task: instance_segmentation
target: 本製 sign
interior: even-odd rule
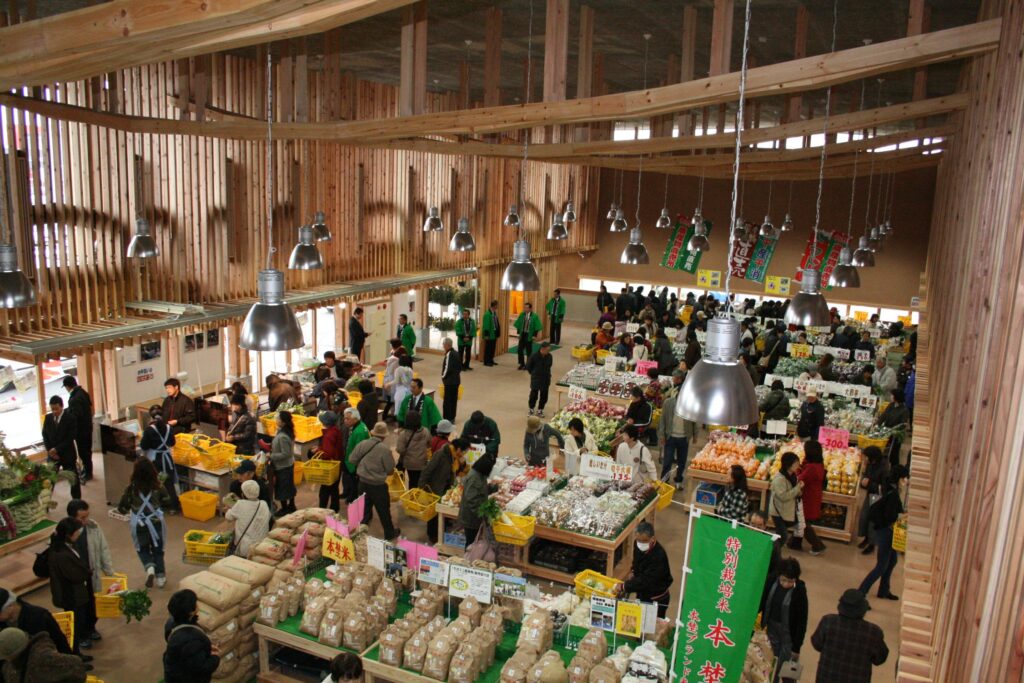
[[[842,449],[848,448],[849,443],[849,431],[835,428],[825,427],[819,427],[818,440],[823,448]]]
[[[350,538],[339,533],[333,529],[328,527],[325,531],[323,538],[321,549],[322,555],[331,559],[340,564],[351,562],[355,560],[355,550],[352,542]]]

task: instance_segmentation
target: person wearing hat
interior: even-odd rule
[[[393,526],[390,510],[390,501],[387,483],[387,478],[395,469],[398,453],[384,443],[389,434],[386,423],[378,421],[374,426],[368,438],[360,442],[353,450],[349,457],[349,462],[356,467],[360,495],[366,494],[366,504],[362,523],[368,525],[372,520],[374,508],[381,519],[385,540],[394,540],[398,535],[398,530]]]
[[[485,415],[479,410],[475,410],[469,420],[464,424],[461,436],[472,444],[482,444],[487,453],[497,456],[498,448],[500,444],[500,432],[495,421]]]
[[[805,399],[801,405],[798,419],[796,432],[798,436],[805,440],[818,438],[818,431],[825,423],[825,409],[818,399],[817,390],[812,388],[805,394]]]
[[[40,633],[47,633],[52,640],[58,652],[65,654],[72,654],[72,650],[63,632],[50,612],[43,608],[27,602],[12,591],[0,587],[0,631],[11,628],[18,628],[24,631],[30,636]]]
[[[87,671],[93,669],[76,656],[60,653],[48,633],[40,632],[30,635],[20,628],[12,627],[0,631],[0,659],[3,663],[3,682],[8,683],[85,683]]]
[[[438,449],[442,448],[445,444],[449,443],[451,436],[454,431],[454,425],[450,420],[442,419],[435,427],[435,434],[432,436],[430,445],[431,451],[436,453]]]
[[[553,357],[550,352],[550,345],[549,341],[543,341],[536,352],[532,353],[528,359],[526,368],[530,375],[530,388],[528,400],[529,415],[534,415],[535,405],[537,409],[536,416],[544,417],[543,411],[548,399],[548,394],[552,376]]]
[[[532,415],[528,418],[524,439],[523,452],[528,465],[533,466],[544,466],[550,453],[549,443],[551,438],[555,439],[558,444],[559,448],[565,448],[565,440],[560,432],[542,421],[540,417]]]
[[[411,393],[401,402],[397,415],[397,421],[404,425],[408,411],[415,411],[419,413],[422,426],[432,431],[442,420],[442,416],[433,399],[423,391],[424,384],[421,378],[414,378],[410,386]]]
[[[435,451],[423,470],[419,480],[420,488],[442,497],[455,482],[454,471],[458,462],[462,461],[469,446],[469,442],[463,438],[459,438],[450,442],[446,441]],[[438,540],[438,519],[436,516],[427,522],[427,536],[430,544],[436,544]]]
[[[340,462],[344,459],[345,449],[344,435],[338,425],[339,419],[337,413],[329,411],[320,414],[318,418],[323,426],[323,431],[316,457],[329,462]],[[319,489],[319,506],[338,512],[340,508],[339,476],[332,484],[320,484]]]
[[[235,445],[237,454],[252,455],[256,452],[257,427],[255,418],[249,413],[245,395],[234,394],[230,400],[230,411],[229,424],[225,434],[224,440],[228,443]]]
[[[882,628],[863,619],[869,607],[868,601],[862,592],[856,589],[847,589],[840,598],[836,613],[823,616],[810,639],[812,647],[821,654],[819,659],[815,681],[819,683],[870,683],[872,676],[872,666],[879,666],[886,662],[889,654]]]
[[[801,569],[798,560],[787,558],[781,561],[777,574],[770,576],[762,595],[759,611],[762,615],[761,622],[766,629],[769,641],[776,659],[776,672],[773,680],[789,681],[794,679],[779,676],[780,669],[788,662],[797,660],[806,635],[808,619],[808,602],[806,584],[800,579]]]
[[[164,683],[210,683],[213,674],[220,665],[221,654],[218,648],[212,644],[207,634],[198,624],[198,601],[196,593],[188,588],[174,593],[169,600],[167,607],[170,617],[164,627],[164,635],[167,645],[163,657]]]
[[[241,483],[242,499],[238,500],[225,514],[225,519],[234,521],[234,534],[235,554],[241,557],[248,557],[249,550],[265,538],[270,528],[273,518],[271,510],[267,503],[259,498],[260,492],[260,487],[257,481],[251,479]]]
[[[481,332],[484,343],[484,358],[483,362],[485,366],[493,366],[497,365],[494,360],[497,339],[500,335],[501,327],[499,320],[498,309],[498,300],[491,300],[488,310],[484,312],[481,327]]]
[[[422,426],[419,414],[415,411],[409,411],[406,416],[406,421],[396,437],[396,450],[398,454],[397,468],[407,473],[410,488],[418,488],[421,474],[428,461],[430,454],[430,442],[431,436],[428,430]]]
[[[345,427],[348,431],[348,438],[346,442],[344,458],[342,462],[341,473],[343,488],[343,495],[346,503],[351,504],[358,496],[358,480],[355,464],[351,462],[351,455],[356,447],[370,436],[368,426],[362,422],[358,409],[352,407],[345,409],[343,419]]]
[[[601,324],[600,329],[595,338],[595,347],[599,349],[607,349],[615,343],[614,324],[609,321],[605,321]]]
[[[257,467],[254,461],[250,459],[243,459],[234,470],[236,477],[230,484],[230,492],[237,499],[243,499],[242,485],[247,481],[255,481],[259,490],[258,495],[258,499],[266,502],[268,506],[272,506],[272,492],[270,487],[266,480],[257,476]]]

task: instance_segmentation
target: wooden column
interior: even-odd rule
[[[797,9],[796,20],[796,26],[794,36],[794,59],[800,59],[806,57],[806,49],[809,20],[809,12],[806,6],[801,4]],[[786,105],[783,116],[783,123],[799,121],[802,105],[801,95],[792,95],[786,97]]]
[[[547,0],[547,9],[545,29],[544,78],[544,102],[566,100],[567,67],[568,57],[569,7],[569,0]]]
[[[425,0],[403,8],[400,44],[399,115],[405,116],[424,113],[426,97],[426,12],[427,8]]]
[[[683,9],[682,38],[682,46],[680,62],[679,82],[684,83],[695,79],[695,54],[698,14],[697,7],[693,5],[686,5]],[[696,115],[692,112],[686,112],[680,118],[680,135],[695,133]]]
[[[714,5],[712,33],[710,51],[710,61],[709,76],[714,76],[729,72],[731,68],[731,53],[733,20],[735,8],[733,0],[715,0]],[[726,112],[726,108],[723,103],[719,108],[716,132],[720,134],[724,131]]]
[[[484,88],[484,106],[489,107],[501,105],[501,93],[500,89],[501,77],[502,18],[502,10],[496,6],[488,9],[486,18],[485,35]]]
[[[458,109],[469,109],[471,105],[470,86],[470,65],[468,60],[464,60],[460,62],[459,75]]]
[[[908,21],[907,36],[921,35],[929,30],[930,18],[930,9],[926,5],[925,0],[910,0],[908,11]],[[927,67],[922,67],[915,70],[912,100],[923,100],[927,94]],[[928,123],[924,117],[915,121],[916,128],[923,128]]]
[[[593,43],[594,11],[590,6],[582,5],[580,9],[579,27],[578,64],[576,98],[587,98],[592,96],[593,69]]]

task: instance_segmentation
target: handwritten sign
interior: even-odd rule
[[[865,362],[871,360],[871,351],[858,349],[854,353],[854,357],[855,361],[861,361]]]
[[[787,431],[787,420],[767,420],[765,424],[765,429],[766,433],[776,435],[785,435]]]
[[[620,465],[610,458],[587,453],[582,456],[579,470],[581,475],[600,479],[616,481],[632,481],[632,467],[628,465]]]
[[[585,401],[587,398],[587,390],[583,387],[576,385],[570,385],[568,389],[568,397],[570,402]]]
[[[665,327],[663,331],[668,339],[674,339],[678,333],[678,329],[673,327]]]
[[[765,283],[765,293],[769,294],[784,295],[788,295],[790,291],[790,278],[781,276],[767,276]]]
[[[326,528],[323,538],[321,550],[323,556],[331,559],[340,564],[351,562],[355,560],[355,550],[352,542],[350,538],[340,534],[332,528]]]
[[[860,397],[858,403],[861,407],[865,408],[874,409],[877,404],[877,396],[870,395]]]
[[[850,357],[850,352],[848,349],[835,347],[835,357],[842,360],[848,360]]]
[[[818,440],[824,448],[841,449],[847,448],[849,444],[849,432],[845,430],[827,427],[820,427],[818,434]]]
[[[640,324],[634,322],[630,322],[625,325],[625,331],[630,334],[636,334],[639,330]]]
[[[437,560],[421,557],[419,564],[419,579],[425,583],[442,586],[448,586],[449,568],[448,563]]]
[[[721,287],[721,271],[704,269],[698,269],[698,285],[706,287]]]
[[[605,358],[604,369],[607,372],[615,372],[625,367],[626,362],[626,358],[619,356],[609,356]]]
[[[384,572],[385,566],[385,543],[383,540],[367,536],[367,564]]]
[[[644,377],[646,377],[649,370],[652,369],[657,369],[658,365],[657,361],[647,360],[641,360],[643,361],[638,361],[635,369],[635,373]]]
[[[472,596],[482,604],[490,604],[493,580],[493,574],[489,571],[469,566],[452,564],[449,568],[449,575],[448,586],[450,596],[460,598]]]
[[[790,344],[790,349],[789,349],[791,357],[804,359],[812,357],[813,346],[806,344]]]

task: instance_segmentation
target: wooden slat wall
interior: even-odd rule
[[[926,305],[919,342],[906,583],[903,593],[899,681],[1020,681],[1024,675],[1024,467],[1022,460],[1024,361],[1020,348],[1024,332],[1024,230],[1024,4],[1014,0],[983,2],[982,18],[1003,15],[1002,39],[997,53],[972,61],[963,78],[972,103],[957,119],[960,128],[940,166],[926,278]]]
[[[15,141],[16,152],[7,159],[12,186],[13,211],[23,227],[17,236],[22,259],[39,290],[39,304],[31,309],[0,311],[0,336],[88,324],[124,317],[124,301],[145,298],[184,302],[214,303],[255,295],[256,273],[265,265],[267,241],[265,143],[191,137],[132,134],[46,118],[9,108],[3,122],[6,139]],[[284,270],[299,227],[317,209],[325,210],[335,241],[319,245],[327,262],[324,271],[287,273],[289,289],[395,273],[507,261],[515,234],[500,225],[509,204],[517,202],[520,161],[361,148],[322,142],[276,142],[274,146],[274,266]],[[265,119],[265,47],[253,61],[228,53],[133,68],[87,82],[59,84],[30,93],[75,105],[133,115],[182,119],[229,114]],[[275,66],[275,120],[375,119],[397,115],[397,87],[359,80],[341,69],[338,34],[330,32],[323,71],[306,71],[305,44],[296,41]],[[563,254],[596,244],[597,170],[531,162],[525,165],[526,232],[535,253]],[[142,165],[144,209],[161,249],[160,258],[134,263],[123,256],[135,222],[135,161]],[[544,219],[571,195],[580,215],[567,242],[547,243]],[[447,244],[460,216],[469,216],[478,248],[474,254],[449,254]],[[447,231],[423,235],[421,228],[428,206],[439,205]],[[428,93],[427,112],[454,110],[458,93]],[[303,162],[310,159],[309,187],[305,185]],[[549,207],[543,201],[549,176],[552,188]]]

